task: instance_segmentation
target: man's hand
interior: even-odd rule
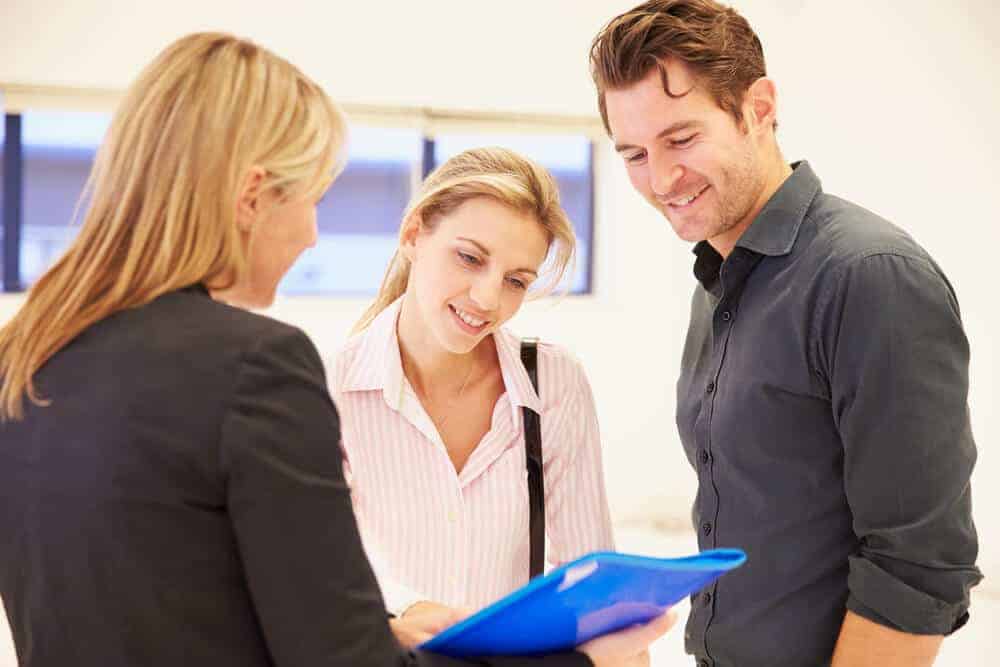
[[[398,642],[405,648],[409,650],[413,648],[454,624],[464,619],[470,614],[472,610],[453,608],[427,601],[422,601],[408,607],[401,617],[390,619],[390,626]]]

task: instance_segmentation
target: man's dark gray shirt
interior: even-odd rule
[[[847,608],[873,621],[913,634],[949,634],[968,619],[969,591],[982,577],[975,564],[979,544],[971,515],[969,479],[977,456],[967,409],[969,351],[954,291],[935,261],[903,231],[860,207],[827,194],[807,163],[799,163],[741,238],[726,261],[705,241],[696,245],[696,286],[678,386],[677,419],[684,450],[700,481],[692,515],[701,548],[738,547],[747,551],[747,563],[692,599],[685,646],[703,666],[738,667],[828,665]]]

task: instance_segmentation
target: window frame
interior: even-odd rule
[[[20,281],[20,257],[23,193],[23,150],[20,114],[8,114],[4,115],[5,130],[4,143],[3,200],[2,214],[3,240],[3,292],[7,293],[24,291]]]

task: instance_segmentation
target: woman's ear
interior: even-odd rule
[[[236,206],[236,220],[237,228],[242,232],[249,233],[259,218],[261,207],[261,201],[262,189],[266,171],[258,166],[252,166],[249,171],[238,194]]]
[[[413,212],[404,222],[400,235],[400,251],[405,258],[412,263],[415,257],[417,236],[419,235],[422,223],[421,215],[417,212]]]

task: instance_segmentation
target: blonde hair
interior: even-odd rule
[[[225,34],[201,33],[183,37],[164,49],[126,91],[98,153],[81,200],[90,199],[79,234],[67,251],[34,285],[21,309],[0,331],[0,420],[22,419],[24,395],[37,405],[47,404],[37,395],[32,377],[46,361],[88,327],[118,311],[144,305],[162,294],[201,282],[227,288],[244,277],[248,265],[236,222],[236,201],[252,166],[266,172],[260,189],[290,200],[318,195],[342,165],[346,128],[345,118],[320,87],[285,60],[251,42]]]
[[[541,288],[531,290],[535,296],[550,293],[573,266],[576,243],[573,227],[560,203],[558,188],[549,172],[534,162],[510,150],[497,147],[487,147],[467,150],[449,159],[427,177],[405,211],[400,229],[400,242],[409,227],[417,220],[424,230],[433,230],[438,220],[452,212],[465,202],[475,198],[486,197],[508,206],[517,212],[531,215],[544,229],[549,241],[549,257],[547,261],[547,278]],[[353,334],[363,330],[385,309],[406,291],[411,268],[409,260],[397,249],[390,262],[377,296],[353,329]]]

